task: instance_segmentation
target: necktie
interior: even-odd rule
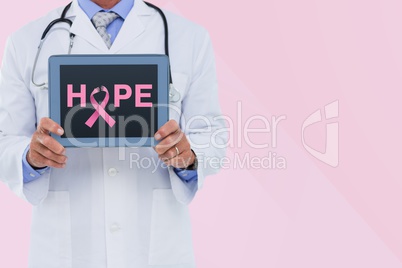
[[[104,41],[107,47],[110,48],[111,46],[111,39],[109,35],[106,30],[109,24],[119,17],[120,16],[113,12],[97,12],[92,19],[92,22],[96,28],[98,32]]]

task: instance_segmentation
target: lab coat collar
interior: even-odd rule
[[[90,20],[83,10],[79,6],[78,1],[74,0],[70,9],[66,17],[74,20],[70,32],[84,39],[98,49],[105,53],[115,53],[140,35],[145,31],[145,27],[139,17],[153,15],[156,11],[152,8],[148,7],[143,0],[135,0],[134,5],[124,22],[111,48],[109,50],[106,45],[98,33]]]

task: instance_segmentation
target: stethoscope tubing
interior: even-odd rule
[[[34,77],[35,72],[40,53],[44,42],[47,36],[50,31],[56,24],[61,23],[67,23],[71,27],[73,23],[72,20],[66,18],[67,12],[71,8],[72,2],[70,2],[63,10],[60,17],[50,22],[48,26],[45,29],[41,37],[39,46],[36,54],[34,63],[32,71],[32,77],[31,79],[33,84],[38,87],[45,88],[47,84],[46,82],[39,84],[36,83]],[[167,19],[163,11],[159,7],[147,2],[143,2],[150,7],[154,8],[160,15],[162,19],[164,27],[164,35],[165,33],[164,46],[165,54],[168,58],[169,64],[169,70],[171,70],[170,60],[169,53],[169,32]],[[169,71],[169,94],[172,99],[172,95],[173,97],[172,91],[177,91],[173,85],[173,81],[171,71]],[[73,46],[75,34],[70,33],[70,42],[68,54],[70,54]]]

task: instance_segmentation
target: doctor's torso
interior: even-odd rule
[[[30,259],[31,267],[117,267],[152,267],[157,264],[166,267],[194,267],[194,263],[189,216],[187,207],[176,200],[179,190],[172,190],[171,171],[161,165],[160,161],[152,148],[103,148],[86,149],[67,149],[68,164],[65,169],[53,169],[49,171],[47,182],[43,180],[32,184],[32,196],[38,195],[38,200],[46,196],[39,206],[34,207]],[[161,18],[154,10],[147,7],[142,1],[137,0],[109,51],[88,18],[75,2],[66,16],[74,22],[70,29],[67,24],[60,23],[52,28],[44,42],[35,73],[35,81],[48,81],[48,58],[53,55],[66,54],[70,44],[70,31],[76,35],[71,54],[164,54],[164,31]],[[24,120],[38,121],[43,117],[48,117],[48,91],[37,87],[31,81],[32,67],[41,35],[49,22],[60,16],[61,8],[26,26],[11,36],[9,44],[15,52],[15,65],[11,68],[17,72],[31,95],[31,100],[28,96],[21,97],[19,107],[27,107]],[[169,36],[173,43],[170,47],[170,55],[173,79],[184,100],[194,73],[195,51],[197,46],[201,46],[206,33],[203,29],[167,12],[170,31]],[[170,118],[180,122],[183,103],[179,100],[170,110]],[[37,190],[43,188],[48,183],[46,191]],[[147,159],[148,163],[141,163],[141,159]]]

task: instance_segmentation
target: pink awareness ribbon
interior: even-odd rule
[[[116,122],[115,121],[105,110],[105,108],[109,100],[109,93],[106,87],[102,86],[101,85],[101,90],[99,87],[94,89],[90,96],[90,101],[92,105],[95,109],[95,111],[91,116],[85,123],[88,127],[92,128],[97,119],[98,119],[100,115],[106,122],[110,127],[113,127]],[[96,100],[95,101],[94,95],[102,91],[106,93],[104,100],[101,102],[100,106]]]

